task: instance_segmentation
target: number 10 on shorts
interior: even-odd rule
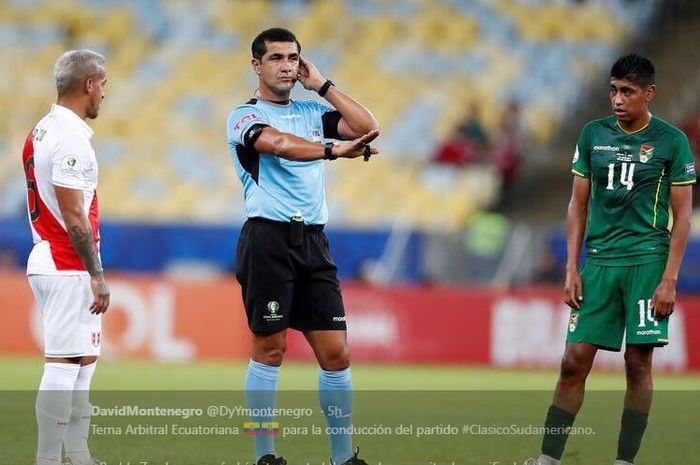
[[[639,311],[639,318],[640,318],[638,327],[642,328],[646,326],[646,321],[653,322],[653,326],[658,326],[658,321],[655,320],[653,309],[651,306],[651,299],[641,299],[638,301]]]

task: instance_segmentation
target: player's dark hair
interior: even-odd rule
[[[253,58],[260,60],[267,50],[267,42],[291,42],[296,43],[299,54],[301,51],[301,45],[293,33],[287,29],[281,28],[271,28],[261,32],[253,41],[251,46]]]
[[[636,54],[629,54],[618,58],[613,65],[610,72],[611,77],[617,79],[626,79],[638,85],[643,88],[655,83],[655,68],[651,61],[647,58]]]

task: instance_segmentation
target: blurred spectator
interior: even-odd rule
[[[465,119],[458,128],[458,132],[465,138],[474,145],[474,147],[478,154],[484,154],[488,148],[488,136],[481,122],[481,110],[479,104],[474,102],[470,106],[469,110]]]
[[[439,163],[460,166],[470,163],[482,161],[488,150],[488,136],[481,122],[480,109],[478,103],[472,103],[465,118],[459,125],[451,136],[439,146],[434,157],[434,162]]]
[[[513,186],[516,179],[521,157],[521,145],[522,141],[520,119],[520,107],[516,102],[510,102],[502,116],[498,127],[493,139],[493,147],[491,153],[492,160],[502,177],[502,181],[501,204],[509,204]]]
[[[463,136],[459,128],[449,138],[438,147],[434,157],[434,162],[447,165],[461,166],[477,160],[475,146],[470,140]]]

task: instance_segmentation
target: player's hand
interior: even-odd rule
[[[565,302],[570,308],[580,309],[580,303],[583,299],[582,282],[579,272],[576,270],[567,270],[566,275],[564,292],[565,294]]]
[[[667,318],[673,313],[676,295],[676,281],[672,279],[662,279],[656,289],[651,301],[652,314],[657,321]]]
[[[326,80],[314,64],[309,61],[302,56],[299,56],[299,63],[297,79],[305,89],[318,92],[326,81]]]
[[[332,154],[337,157],[342,158],[355,158],[365,155],[365,146],[366,146],[378,137],[380,133],[379,130],[373,130],[354,140],[340,142],[332,148]],[[370,147],[370,154],[374,155],[379,153],[378,149],[374,147]]]
[[[110,291],[105,280],[103,275],[98,275],[100,276],[91,277],[91,287],[94,298],[92,305],[90,307],[90,313],[95,314],[95,315],[105,313],[109,307],[110,301]]]

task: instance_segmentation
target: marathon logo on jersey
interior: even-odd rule
[[[233,128],[234,130],[238,130],[244,125],[251,121],[256,120],[260,120],[256,113],[251,113],[249,114],[244,116],[238,120],[235,124]]]
[[[93,346],[95,347],[99,347],[101,343],[101,332],[92,332],[91,335],[91,341]]]
[[[593,150],[600,151],[612,151],[617,152],[621,149],[620,148],[616,146],[604,145],[597,145],[593,147]]]
[[[267,309],[269,314],[262,316],[267,321],[277,321],[283,318],[283,315],[279,313],[280,306],[279,302],[275,301],[269,301],[267,305]]]
[[[61,164],[61,171],[65,174],[71,176],[76,176],[80,175],[81,171],[80,160],[74,155],[67,155],[62,159]]]
[[[685,173],[689,175],[696,175],[696,172],[695,163],[690,163],[685,165]]]
[[[640,147],[639,154],[639,158],[642,163],[645,163],[650,160],[653,156],[654,147],[650,145],[643,145]]]
[[[574,332],[576,329],[578,321],[579,314],[577,313],[572,312],[570,315],[569,326],[569,332]]]

